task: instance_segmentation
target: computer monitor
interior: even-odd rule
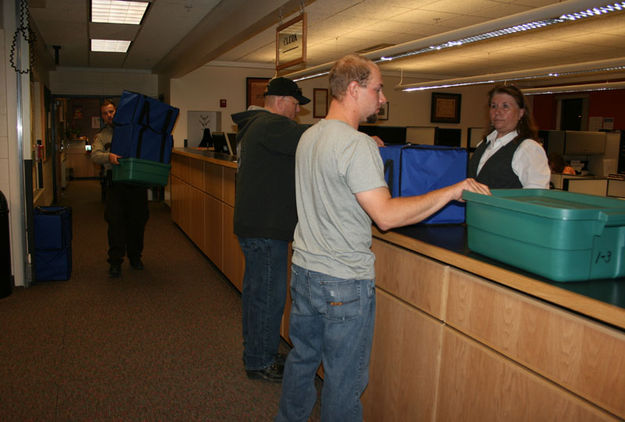
[[[212,138],[215,152],[227,154],[230,154],[227,141],[226,136],[223,132],[213,132],[212,134]]]
[[[237,134],[235,133],[227,133],[228,146],[229,146],[231,155],[238,155],[237,150]]]

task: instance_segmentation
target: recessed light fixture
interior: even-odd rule
[[[95,39],[91,39],[91,51],[96,52],[107,52],[126,53],[130,45],[131,41],[125,40],[111,40]]]
[[[108,0],[91,0],[91,22],[96,23],[134,24],[139,25],[150,2],[138,1]]]

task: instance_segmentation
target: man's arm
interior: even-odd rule
[[[483,194],[490,194],[488,187],[477,182],[473,179],[466,179],[456,184],[417,196],[392,198],[387,188],[383,187],[357,193],[356,197],[358,202],[380,229],[384,231],[394,228],[418,223],[442,208],[452,200],[461,200],[462,192],[466,190]]]

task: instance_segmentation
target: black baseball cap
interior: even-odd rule
[[[295,82],[290,79],[282,77],[278,77],[271,80],[267,86],[266,92],[264,94],[265,96],[269,95],[282,96],[291,96],[298,100],[299,104],[302,105],[309,103],[310,99],[302,95],[302,91]]]

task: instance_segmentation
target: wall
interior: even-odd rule
[[[65,95],[106,96],[120,96],[123,90],[138,92],[154,98],[158,97],[158,76],[147,71],[142,71],[111,69],[67,68],[59,67],[55,70],[50,72],[49,76],[50,84],[50,89],[53,95]]]
[[[222,120],[222,132],[235,131],[230,115],[246,108],[246,77],[272,77],[274,73],[273,69],[261,69],[222,67],[206,65],[183,77],[171,80],[171,105],[180,108],[180,115],[173,133],[175,147],[181,147],[187,137],[187,111],[220,111]],[[488,86],[475,86],[435,92],[449,92],[462,94],[461,106],[461,120],[459,124],[443,124],[430,122],[431,91],[405,93],[393,89],[401,81],[398,76],[384,75],[384,92],[389,102],[389,119],[378,123],[387,126],[436,126],[450,128],[461,128],[463,146],[466,141],[468,127],[484,127],[487,123],[487,98]],[[313,99],[313,88],[328,88],[327,77],[303,81],[299,83],[304,95]],[[314,123],[320,119],[313,118],[313,102],[303,106],[297,120],[301,123]],[[220,108],[219,99],[226,99],[227,107]],[[404,78],[404,84],[410,82]]]
[[[173,132],[174,142],[175,147],[182,147],[187,136],[187,111],[221,111],[221,129],[225,132],[233,132],[233,123],[231,119],[231,114],[246,110],[246,77],[272,78],[274,74],[274,69],[252,68],[244,68],[213,66],[205,65],[181,78],[171,79],[170,84],[171,105],[180,108],[180,114]],[[220,99],[226,99],[226,107],[220,107]]]
[[[614,118],[613,130],[625,130],[625,102],[625,90],[621,90],[601,91],[591,92],[587,93],[589,113],[588,114],[589,118],[595,117]],[[541,130],[553,130],[557,129],[557,114],[558,100],[567,97],[567,95],[561,94],[547,94],[533,96],[534,107],[533,110],[536,122]],[[579,94],[573,94],[569,95],[579,97]]]

